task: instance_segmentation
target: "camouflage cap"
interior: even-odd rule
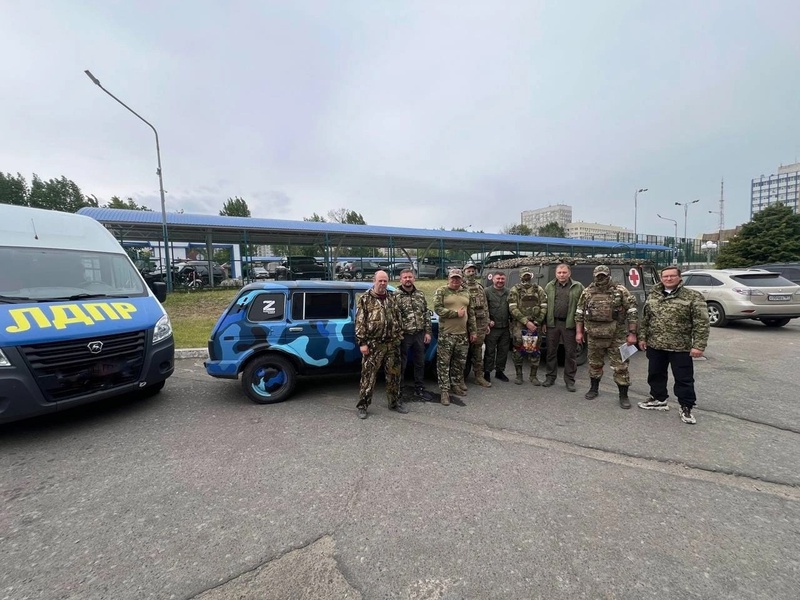
[[[477,269],[477,265],[473,262],[467,262],[463,267],[464,271],[465,270],[469,268],[473,268]]]
[[[449,270],[448,278],[455,278],[453,277],[463,278],[463,274],[461,269],[456,268]]]
[[[521,277],[527,274],[532,276],[532,270],[531,268],[527,266],[523,266],[520,270],[520,277]]]
[[[594,269],[593,274],[595,276],[599,276],[597,275],[603,274],[609,276],[610,276],[610,270],[608,266],[604,265],[599,265]]]

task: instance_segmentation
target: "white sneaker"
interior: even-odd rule
[[[691,412],[691,408],[687,406],[682,406],[681,409],[681,414],[680,414],[682,422],[688,424],[696,424],[696,419]]]
[[[642,409],[649,410],[668,411],[669,407],[666,400],[657,400],[651,397],[647,401],[643,402],[638,402],[638,406]]]

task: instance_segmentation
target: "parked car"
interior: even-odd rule
[[[250,279],[268,279],[268,272],[266,268],[261,266],[252,266],[247,269],[247,277]]]
[[[414,269],[414,265],[410,262],[402,262],[400,263],[396,263],[390,267],[390,278],[395,280],[399,279],[400,275],[403,270],[410,269],[414,272],[416,277],[416,272]]]
[[[446,278],[448,271],[452,268],[461,268],[463,265],[463,261],[456,261],[439,257],[424,257],[416,261],[414,266],[418,278],[426,278],[441,279]]]
[[[284,258],[276,272],[276,280],[300,280],[327,279],[327,271],[324,265],[319,264],[314,257],[298,256],[290,256]]]
[[[292,282],[254,282],[243,288],[219,319],[212,331],[208,345],[209,357],[205,364],[208,375],[217,378],[240,379],[243,391],[254,403],[267,404],[283,401],[291,396],[299,376],[330,374],[357,373],[361,370],[362,358],[355,336],[356,298],[371,288],[369,283],[334,281],[296,281]],[[434,320],[433,339],[426,349],[426,366],[435,369],[436,343],[438,320]]]
[[[800,285],[800,262],[788,262],[784,263],[774,263],[751,266],[750,269],[760,269],[778,273],[790,281],[799,285]]]
[[[184,282],[195,282],[199,280],[204,287],[210,285],[208,261],[183,261],[173,263],[172,267],[175,274],[173,279],[177,285]],[[226,279],[226,274],[222,267],[212,262],[213,280],[214,286],[220,285],[222,281]]]
[[[790,281],[778,273],[769,271],[734,269],[721,270],[715,269],[689,270],[683,274],[684,285],[703,294],[708,306],[709,320],[711,327],[721,327],[727,325],[730,321],[748,319],[758,320],[770,327],[783,327],[792,319],[800,317],[800,286]]]
[[[281,262],[268,262],[265,267],[267,274],[267,279],[277,279],[277,274],[281,267]]]
[[[385,270],[389,269],[388,265],[372,260],[359,260],[346,262],[342,265],[338,274],[339,278],[348,279],[371,279],[377,271]]]

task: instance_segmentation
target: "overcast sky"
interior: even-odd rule
[[[638,232],[671,236],[674,226],[655,215],[677,218],[682,236],[684,209],[673,203],[702,200],[689,208],[688,234],[717,229],[721,178],[725,179],[725,223],[728,228],[749,220],[750,180],[796,160],[800,152],[800,3],[796,0],[645,1],[609,0],[232,1],[0,0],[0,43],[4,80],[0,90],[0,171],[49,178],[65,176],[105,203],[114,194],[160,209],[153,132],[91,83],[82,71],[89,68],[104,86],[157,127],[160,136],[167,210],[217,214],[228,197],[242,196],[256,217],[297,219],[343,207],[360,212],[369,224],[423,227],[462,227],[493,232],[520,220],[520,211],[560,203],[573,205],[573,219],[633,227],[634,191],[640,186]]]

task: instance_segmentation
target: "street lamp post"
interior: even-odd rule
[[[722,233],[722,228],[718,226],[718,238],[717,243],[720,249],[722,245],[722,241],[721,237]],[[720,211],[716,211],[710,210],[708,212],[709,214],[713,214],[720,215]]]
[[[633,241],[634,259],[635,257],[636,249],[638,237],[638,194],[648,191],[648,188],[640,188],[635,191],[634,202],[635,200],[634,225],[634,243]]]
[[[670,218],[664,217],[657,213],[657,217],[661,219],[671,221],[674,225],[674,230],[673,253],[673,264],[677,264],[677,254],[678,250],[677,241],[677,234],[678,224],[677,220]]]
[[[679,202],[675,202],[675,205],[683,206],[684,210],[684,246],[687,242],[687,234],[688,212],[688,207],[692,204],[698,203],[701,200],[697,199],[690,202],[685,202],[683,203]],[[686,263],[687,265],[686,256],[688,253],[684,250],[684,257],[683,261],[685,267]]]
[[[168,292],[172,292],[173,287],[170,258],[168,235],[165,202],[165,196],[162,173],[159,139],[157,131],[153,125],[102,86],[100,82],[89,70],[85,70],[86,74],[94,84],[133,114],[151,128],[155,135],[157,158],[157,173],[159,180],[160,199],[161,203],[162,232],[164,247],[165,268],[164,275],[166,282]]]

